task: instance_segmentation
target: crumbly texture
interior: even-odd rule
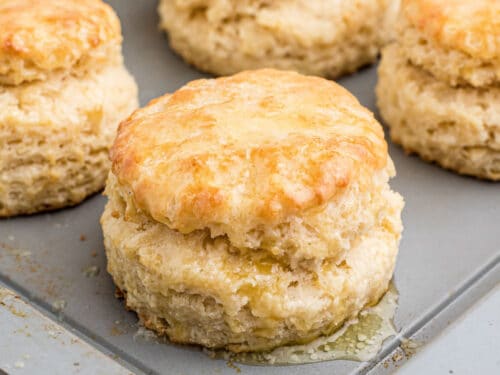
[[[426,0],[405,0],[398,28],[398,38],[405,56],[414,64],[430,72],[438,79],[455,86],[471,85],[475,87],[486,87],[500,84],[500,2],[496,0],[465,1],[461,0],[446,1]]]
[[[208,230],[197,230],[186,235],[171,229],[128,205],[115,176],[111,173],[106,190],[109,200],[101,219],[108,262],[108,269],[119,289],[123,291],[129,308],[136,311],[145,326],[169,337],[174,342],[199,344],[212,348],[224,348],[238,352],[270,349],[279,345],[306,342],[338,328],[347,319],[355,317],[364,306],[376,303],[386,290],[394,268],[401,228],[400,214],[403,204],[400,196],[388,190],[384,190],[386,206],[376,225],[368,232],[359,236],[356,243],[339,264],[325,258],[317,270],[301,268],[294,270],[262,251],[249,252],[243,255],[223,236],[212,238]]]
[[[347,220],[337,227],[349,237],[355,237],[362,219],[351,211],[363,210],[362,193],[376,195],[394,172],[387,155],[387,148],[382,129],[371,113],[343,88],[331,81],[290,72],[262,70],[244,72],[231,77],[191,82],[171,95],[159,98],[121,124],[111,155],[113,170],[125,192],[137,207],[172,229],[185,233],[208,228],[213,236],[226,235],[237,248],[265,248],[273,253],[286,251],[302,258],[310,258],[308,252],[317,253],[320,247],[311,250],[293,243],[283,246],[281,237],[288,238],[288,232],[299,233],[305,243],[314,241],[332,256],[339,251],[332,236],[317,232],[315,210],[321,210],[334,198],[340,201],[345,194],[354,197],[345,207],[331,208],[344,216],[353,218],[352,223]],[[372,175],[387,168],[388,172],[377,187]],[[358,191],[349,188],[354,180]]]
[[[343,74],[356,71],[359,67],[373,62],[386,38],[385,28],[386,12],[392,0],[355,0],[347,1],[319,0],[314,1],[302,0],[281,0],[277,1],[259,0],[228,1],[222,0],[162,0],[159,5],[160,27],[167,31],[171,46],[188,62],[202,70],[219,75],[230,75],[246,69],[273,68],[298,71],[303,73],[333,78]]]
[[[379,108],[383,119],[390,127],[392,139],[403,146],[407,151],[417,153],[424,159],[437,162],[444,167],[466,174],[493,180],[500,180],[500,88],[496,87],[481,89],[469,87],[453,88],[443,82],[437,80],[430,74],[408,63],[398,45],[394,44],[385,48],[379,70],[379,82],[376,88]]]
[[[118,65],[91,72],[80,78],[58,74],[53,75],[45,81],[14,86],[0,86],[0,180],[0,216],[26,214],[76,204],[92,193],[102,189],[109,169],[108,151],[114,138],[118,123],[137,107],[137,88],[135,82],[122,65]]]
[[[15,85],[28,81],[49,79],[51,73],[71,71],[75,74],[84,75],[89,68],[109,63],[121,62],[121,30],[118,18],[110,6],[99,0],[0,0],[0,84],[10,84]]]

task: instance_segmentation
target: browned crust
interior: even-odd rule
[[[387,148],[382,129],[368,110],[364,109],[354,97],[337,84],[320,78],[304,76],[296,73],[271,70],[246,71],[231,77],[191,82],[173,94],[157,99],[122,123],[111,153],[113,172],[126,190],[131,192],[137,206],[158,220],[183,233],[217,224],[241,225],[244,230],[256,225],[279,222],[289,215],[324,204],[355,180],[362,185],[370,183],[374,172],[385,167],[387,163]]]
[[[48,72],[60,69],[68,69],[82,59],[92,51],[110,44],[119,44],[121,40],[121,31],[119,19],[110,6],[99,0],[0,0],[0,78],[4,81],[16,84],[23,80],[18,77],[10,79],[3,77],[14,73],[21,69],[35,69]]]

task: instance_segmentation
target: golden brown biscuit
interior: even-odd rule
[[[381,127],[353,96],[333,82],[284,71],[261,70],[244,72],[231,77],[191,82],[174,93],[155,100],[122,123],[111,152],[112,168],[106,190],[109,200],[101,220],[108,260],[108,269],[117,285],[125,294],[128,307],[136,311],[144,325],[178,342],[202,344],[208,347],[225,347],[234,351],[262,350],[285,344],[307,341],[336,329],[347,319],[355,317],[364,306],[377,301],[387,288],[394,267],[401,230],[402,197],[390,190],[388,179],[395,174]]]
[[[159,10],[161,20],[160,27],[167,31],[171,46],[188,62],[202,70],[219,75],[226,75],[249,69],[272,68],[298,71],[303,73],[334,78],[344,74],[353,72],[362,66],[374,62],[381,47],[391,32],[386,23],[391,17],[386,18],[386,11],[395,0],[354,0],[346,1],[324,0],[319,1],[297,0],[283,0],[277,1],[255,0],[228,1],[222,0],[199,0],[195,1],[161,0]]]
[[[58,71],[70,71],[83,73],[88,69],[110,61],[121,61],[120,45],[121,41],[121,30],[118,18],[109,5],[99,0],[0,0],[0,84],[18,84],[25,81],[44,80],[52,73]]]

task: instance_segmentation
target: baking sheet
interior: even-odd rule
[[[404,154],[400,148],[390,145],[390,151],[399,173],[391,185],[405,197],[406,205],[403,215],[405,228],[395,275],[395,283],[400,293],[399,306],[394,322],[400,334],[386,342],[380,356],[370,363],[338,361],[298,366],[278,367],[257,367],[236,365],[243,374],[259,374],[288,375],[308,373],[321,374],[382,373],[393,371],[478,300],[500,282],[500,185],[457,175]],[[54,212],[0,221],[0,281],[14,289],[74,333],[135,372],[179,374],[235,374],[235,369],[224,361],[210,359],[198,348],[163,343],[147,335],[137,324],[137,317],[124,309],[122,302],[114,298],[114,286],[106,270],[99,219],[105,203],[105,197],[95,195],[77,207]],[[157,30],[156,0],[130,1],[110,1],[123,22],[125,63],[139,83],[141,105],[164,93],[173,91],[185,83],[203,75],[187,65],[170,51],[165,36]],[[352,76],[341,79],[340,83],[353,92],[364,105],[374,110],[374,88],[377,70],[372,66]],[[409,347],[405,338],[411,338]]]
[[[39,373],[41,369],[45,369],[52,374],[68,374],[77,373],[83,375],[94,375],[98,374],[115,375],[130,375],[130,371],[104,355],[104,354],[64,328],[60,324],[53,322],[17,295],[0,285],[0,338],[0,367],[9,372],[21,375],[26,375]],[[4,374],[1,369],[0,374]]]
[[[499,337],[500,321],[500,286],[498,286],[480,301],[475,306],[431,343],[419,354],[419,361],[411,361],[401,369],[400,375],[443,374],[493,374],[498,374],[500,369]]]

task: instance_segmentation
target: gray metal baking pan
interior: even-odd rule
[[[400,148],[391,144],[390,151],[399,173],[391,185],[405,197],[406,205],[403,216],[405,228],[394,278],[399,294],[399,305],[394,321],[399,335],[386,341],[379,355],[372,362],[335,361],[304,365],[256,367],[236,364],[238,369],[222,360],[211,359],[198,348],[174,345],[151,337],[141,330],[133,313],[125,311],[123,303],[114,297],[114,285],[106,271],[99,218],[106,200],[100,195],[93,196],[79,206],[55,212],[4,220],[0,220],[0,283],[10,288],[56,324],[65,329],[132,373],[184,374],[233,374],[240,369],[242,374],[270,374],[277,375],[310,374],[389,373],[402,366],[410,356],[419,361],[419,351],[474,305],[500,282],[500,185],[457,175],[403,153]],[[115,0],[110,2],[121,18],[123,27],[125,62],[140,86],[140,98],[143,105],[153,98],[176,89],[187,82],[204,75],[187,65],[169,49],[166,38],[157,28],[156,0],[131,1]],[[375,111],[373,88],[376,82],[376,67],[370,67],[354,75],[341,79],[340,83],[354,93],[365,106]],[[15,359],[14,354],[1,349],[12,348],[12,340],[3,333],[0,337],[0,369],[7,372],[22,373],[20,368],[5,367]],[[53,365],[31,373],[59,373],[57,363],[68,359],[62,352],[47,351]],[[95,368],[72,369],[76,373],[98,373],[105,369],[96,362]],[[6,319],[1,319],[0,325],[5,331]],[[23,355],[24,346],[18,348],[18,355]]]

